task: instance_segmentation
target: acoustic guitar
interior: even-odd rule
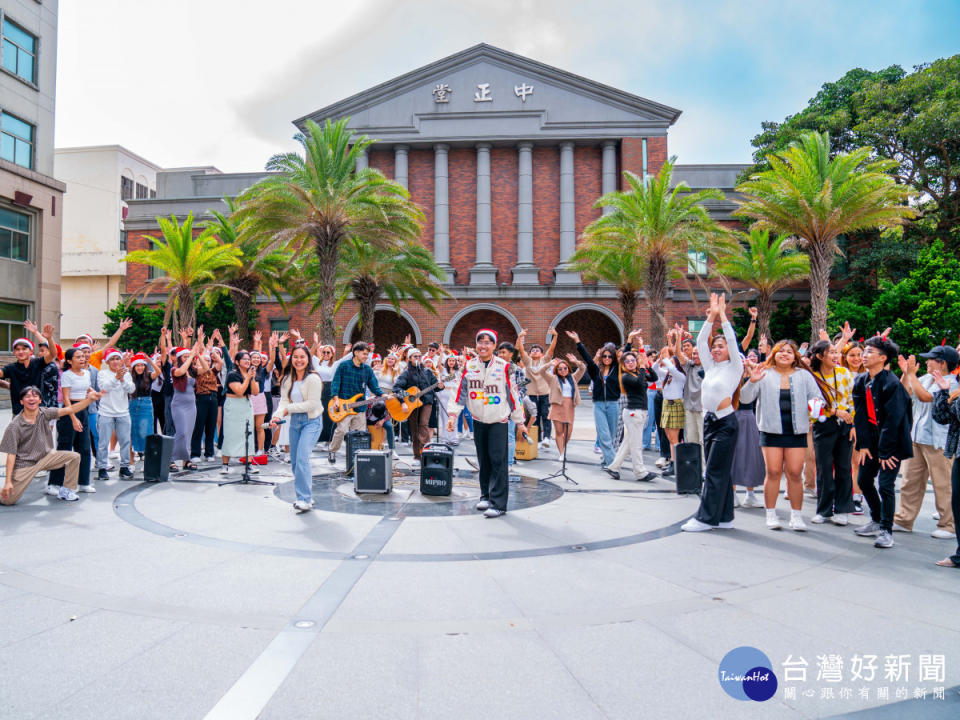
[[[339,410],[334,407],[338,399],[337,397],[332,398],[328,405],[327,411],[330,418],[334,423],[338,423],[349,416],[358,414],[356,408],[360,408],[381,399],[385,399],[390,396],[384,396],[380,397],[374,396],[363,400],[364,393],[359,393],[354,396],[346,400],[341,400]]]
[[[386,407],[388,412],[395,422],[404,422],[416,408],[422,407],[422,403],[421,396],[437,387],[440,383],[439,381],[422,390],[412,387],[398,394],[399,396],[393,395],[386,400]],[[403,412],[402,406],[406,402],[408,410]]]

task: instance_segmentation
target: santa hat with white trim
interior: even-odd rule
[[[498,341],[498,334],[494,330],[487,328],[483,328],[478,331],[475,338],[475,342],[479,340],[482,335],[486,335],[490,337],[495,345]]]
[[[138,364],[142,364],[146,365],[148,363],[148,359],[146,354],[142,352],[137,352],[131,359],[131,368]]]
[[[34,343],[30,339],[25,337],[21,337],[14,340],[11,346],[11,349],[15,349],[19,345],[25,345],[33,352],[35,348]]]
[[[92,349],[90,344],[86,342],[80,342],[79,340],[71,346],[77,350],[88,350]]]
[[[110,361],[113,357],[122,358],[122,353],[118,350],[114,348],[107,348],[104,352],[104,361]]]
[[[191,352],[189,348],[177,347],[176,350],[176,356],[179,360],[179,358],[187,355]]]

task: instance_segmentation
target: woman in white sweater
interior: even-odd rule
[[[299,512],[309,511],[313,507],[310,459],[311,453],[319,438],[322,428],[323,400],[323,382],[313,369],[309,352],[301,345],[293,349],[289,362],[285,366],[281,382],[280,404],[270,423],[272,430],[276,428],[282,418],[289,416],[290,454],[296,497],[293,507]]]

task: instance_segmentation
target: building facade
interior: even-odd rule
[[[0,0],[0,354],[9,354],[11,341],[24,334],[23,324],[26,319],[59,325],[63,183],[54,179],[54,135],[58,0]]]
[[[404,185],[427,216],[421,239],[447,273],[447,288],[453,297],[435,304],[435,314],[408,303],[399,317],[387,304],[378,309],[375,340],[383,348],[410,334],[415,342],[440,341],[457,347],[471,343],[477,327],[492,327],[511,340],[524,327],[532,338],[544,338],[549,326],[577,330],[589,345],[626,336],[614,287],[584,281],[566,265],[584,228],[602,212],[593,205],[602,194],[622,187],[623,170],[642,176],[656,174],[668,157],[668,132],[680,111],[487,45],[479,45],[389,81],[294,121],[301,130],[306,122],[349,117],[349,127],[377,141],[359,161]],[[159,174],[157,199],[132,202],[128,223],[132,243],[145,248],[156,231],[155,215],[201,215],[224,194],[234,194],[263,175],[227,175],[208,168]],[[696,258],[691,258],[689,283],[677,281],[668,298],[667,321],[695,326],[704,316],[688,289],[707,268]],[[677,165],[674,176],[694,188],[717,187],[730,194],[742,165]],[[259,301],[261,329],[315,329],[318,319],[301,306],[287,314],[273,302]],[[343,342],[357,335],[357,307],[348,301],[336,316]],[[729,199],[707,205],[713,218],[728,224],[736,204]],[[129,291],[145,282],[146,268],[133,266],[126,271]],[[648,312],[642,301],[632,326],[648,326]],[[705,289],[694,290],[702,303]]]
[[[127,200],[156,198],[156,175],[158,166],[118,145],[55,149],[55,176],[66,184],[63,230],[60,336],[67,342],[72,342],[82,333],[99,334],[104,323],[104,313],[115,306],[126,291],[126,268],[122,260],[127,250],[127,233],[123,221],[128,211]]]

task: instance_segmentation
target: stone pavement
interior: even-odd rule
[[[475,452],[468,441],[457,447],[455,491],[450,498],[423,499],[413,476],[398,477],[392,496],[356,496],[319,453],[313,458],[318,509],[298,516],[291,510],[290,466],[273,462],[258,476],[279,486],[218,486],[214,467],[158,484],[110,480],[75,504],[47,498],[38,481],[14,508],[0,508],[0,717],[5,718],[441,718],[799,718],[861,713],[855,717],[960,718],[960,630],[957,619],[960,574],[932,565],[952,549],[952,542],[930,538],[932,497],[929,493],[913,535],[896,534],[897,547],[882,552],[847,528],[811,524],[808,533],[770,532],[764,526],[763,510],[738,510],[734,530],[686,535],[678,527],[697,510],[697,497],[678,496],[669,480],[635,483],[627,466],[618,482],[601,473],[591,440],[576,440],[567,467],[578,484],[541,480],[559,467],[554,449],[518,467],[507,516],[487,521],[470,509],[479,491],[466,459]],[[737,701],[725,694],[717,679],[720,661],[729,651],[746,644],[767,653],[781,688],[767,703]],[[854,654],[878,656],[875,680],[849,682]],[[818,680],[818,655],[842,657],[842,683]],[[920,655],[945,655],[942,681],[920,680]],[[909,677],[889,682],[884,676],[884,656],[910,656]],[[789,658],[807,662],[807,682],[788,681],[782,664]],[[578,410],[579,437],[592,437],[589,403]],[[897,703],[899,689],[927,688],[928,699]],[[930,699],[935,687],[945,687],[943,700]],[[876,697],[887,686],[889,702]]]

